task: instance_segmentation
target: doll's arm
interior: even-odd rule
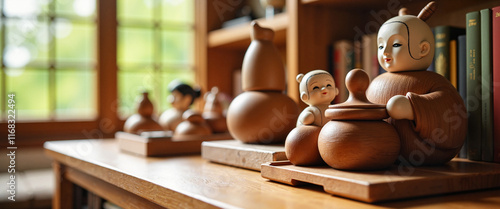
[[[298,124],[305,125],[309,125],[313,124],[315,120],[315,116],[314,115],[309,109],[309,107],[305,109],[301,112],[301,113],[298,118]]]
[[[414,114],[412,106],[410,101],[406,96],[400,95],[394,95],[387,103],[386,108],[390,117],[394,119],[403,119],[414,120]]]

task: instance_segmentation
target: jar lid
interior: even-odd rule
[[[331,120],[381,120],[389,117],[386,109],[386,105],[380,104],[375,104],[369,101],[366,97],[366,91],[369,85],[369,78],[365,71],[361,69],[353,69],[347,74],[346,79],[346,86],[349,92],[349,98],[343,103],[332,105],[325,111],[325,117]]]

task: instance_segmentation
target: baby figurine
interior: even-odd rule
[[[400,15],[390,19],[381,26],[377,36],[378,50],[378,60],[380,64],[387,72],[376,77],[371,83],[367,92],[367,99],[374,103],[387,104],[386,108],[390,117],[387,121],[395,127],[401,140],[401,151],[398,160],[415,166],[443,164],[449,161],[458,153],[464,142],[467,130],[467,117],[464,103],[457,91],[448,80],[438,74],[426,70],[430,65],[434,56],[434,36],[428,25],[424,22],[435,10],[434,2],[430,2],[417,16],[407,15],[404,8],[400,10]]]
[[[299,84],[300,97],[303,102],[309,105],[300,114],[297,121],[297,125],[287,136],[285,142],[285,153],[289,161],[295,165],[303,165],[301,166],[323,164],[324,162],[321,157],[318,148],[318,137],[322,128],[328,121],[325,116],[325,111],[339,92],[338,88],[336,88],[334,80],[329,72],[322,70],[314,70],[304,74],[300,74],[296,77]]]
[[[297,126],[304,125],[315,125],[321,127],[328,122],[324,115],[325,111],[339,92],[338,88],[335,87],[335,83],[333,78],[331,74],[326,71],[322,70],[314,70],[304,74],[300,74],[295,78],[299,84],[300,97],[303,102],[310,106],[306,108],[300,114],[297,122]]]
[[[194,89],[190,86],[186,84],[176,80],[169,84],[169,90],[171,93],[167,99],[171,104],[172,108],[169,109],[162,113],[159,119],[159,123],[163,128],[165,130],[175,131],[177,125],[183,121],[183,116],[182,118],[184,112],[189,109],[190,105],[193,104],[194,100],[199,97],[201,93],[199,89]]]

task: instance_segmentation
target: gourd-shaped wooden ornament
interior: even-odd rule
[[[144,131],[158,131],[163,129],[157,122],[157,121],[152,118],[152,116],[154,109],[153,105],[148,97],[148,92],[143,92],[140,100],[138,101],[137,112],[138,113],[134,114],[127,119],[124,125],[124,131],[130,133],[138,133]]]
[[[274,32],[270,29],[261,27],[254,21],[252,24],[252,41],[244,57],[242,68],[242,88],[244,92],[236,97],[231,103],[228,109],[227,116],[227,123],[230,134],[236,139],[246,143],[258,143],[262,144],[275,143],[283,143],[288,133],[294,128],[299,112],[297,104],[283,92],[286,88],[284,65],[277,49],[273,44]]]
[[[219,100],[219,91],[217,87],[213,87],[210,92],[207,92],[204,97],[205,101],[204,109],[202,115],[203,117],[211,128],[213,132],[218,133],[223,133],[228,131],[226,120],[226,116],[225,118],[223,111],[224,112],[221,102]]]
[[[187,110],[189,111],[184,112],[183,117],[184,121],[179,124],[176,129],[174,133],[173,138],[175,140],[192,140],[194,135],[195,136],[204,136],[211,135],[212,131],[209,126],[206,122],[202,115],[193,111]]]
[[[388,115],[384,105],[370,103],[366,97],[365,92],[369,85],[369,77],[362,69],[352,69],[346,77],[346,86],[350,93],[348,100],[342,104],[332,105],[325,112],[325,117],[331,119],[322,129],[319,135],[318,142],[318,148],[321,156],[324,161],[333,168],[345,170],[374,170],[386,168],[392,165],[397,159],[400,149],[400,141],[397,133],[393,126],[383,121]]]

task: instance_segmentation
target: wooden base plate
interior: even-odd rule
[[[375,202],[448,193],[500,187],[500,164],[470,161],[463,159],[453,159],[452,161],[443,166],[421,167],[413,167],[401,165],[395,166],[388,170],[367,172],[343,171],[334,169],[327,166],[319,167],[304,167],[292,165],[289,161],[276,162],[272,162],[262,165],[261,175],[265,178],[292,185],[297,185],[304,182],[323,186],[324,190],[329,193],[335,195],[349,198],[366,202]]]
[[[166,134],[150,133],[144,133],[140,135],[123,132],[116,132],[115,137],[118,141],[119,147],[121,151],[129,152],[145,156],[159,156],[172,155],[195,154],[199,154],[201,151],[201,143],[204,141],[223,140],[230,139],[231,135],[228,133],[215,134],[207,136],[197,136],[187,140],[178,140],[172,139],[172,135],[167,132]]]
[[[286,160],[285,149],[283,144],[279,145],[268,145],[246,144],[236,140],[225,140],[219,141],[202,142],[202,157],[211,161],[232,166],[254,170],[260,171],[263,163],[274,161]]]

